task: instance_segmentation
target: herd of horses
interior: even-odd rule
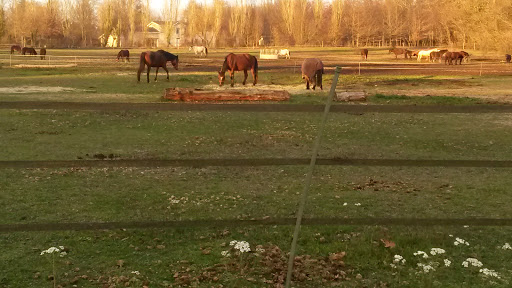
[[[35,49],[30,47],[22,47],[18,45],[12,45],[10,49],[10,54],[14,54],[14,52],[17,52],[21,54],[22,55],[38,55]],[[40,54],[41,60],[44,60],[46,55],[46,48],[40,48]]]
[[[400,55],[404,55],[404,58],[412,59],[412,57],[417,57],[417,61],[420,62],[424,59],[430,62],[440,61],[440,64],[443,59],[445,64],[450,65],[454,64],[457,65],[457,61],[461,65],[463,60],[468,61],[470,56],[470,54],[464,51],[448,51],[448,49],[434,49],[414,51],[403,48],[390,48],[389,53],[394,53],[396,58]]]

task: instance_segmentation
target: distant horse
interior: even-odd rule
[[[40,56],[41,60],[45,60],[45,56],[47,51],[46,50],[45,48],[41,48],[40,51]]]
[[[430,57],[432,62],[434,62],[438,59],[441,64],[441,59],[444,54],[445,53],[449,51],[446,49],[442,49],[444,50],[435,51],[430,53]]]
[[[194,51],[195,55],[200,54],[200,56],[204,56],[202,55],[204,54],[206,58],[208,54],[208,50],[206,46],[190,46],[189,49],[189,51]]]
[[[441,50],[437,49],[432,49],[428,50],[423,50],[419,51],[417,55],[418,55],[417,61],[420,62],[424,58],[426,58],[428,62],[429,60],[430,62],[431,56],[430,54],[433,52],[438,52]]]
[[[278,56],[284,56],[286,60],[287,59],[290,59],[290,51],[287,49],[280,49],[278,52]]]
[[[123,60],[130,62],[129,59],[129,50],[120,50],[118,54],[117,55],[117,60],[115,61],[119,61],[120,57]]]
[[[155,81],[157,81],[158,70],[161,66],[167,73],[167,80],[169,80],[169,72],[166,66],[167,62],[170,61],[174,68],[178,71],[178,65],[179,61],[178,56],[163,50],[159,50],[155,52],[151,51],[142,52],[140,56],[140,65],[138,70],[137,75],[138,82],[140,82],[140,75],[143,70],[147,65],[147,80],[148,84],[149,82],[150,67],[156,67]]]
[[[368,49],[360,49],[360,53],[363,60],[367,60],[368,56]]]
[[[390,50],[389,48],[389,53],[387,54],[392,53],[396,54],[395,55],[395,57],[396,59],[398,55],[400,55],[404,54],[405,56],[405,58],[407,58],[407,54],[406,51],[409,51],[403,48],[391,48]]]
[[[253,77],[253,86],[257,84],[258,74],[258,63],[256,57],[248,54],[235,54],[231,53],[226,56],[221,69],[218,73],[219,87],[223,85],[226,77],[225,76],[226,71],[230,71],[231,87],[235,86],[234,85],[234,71],[244,71],[244,79],[242,83],[245,86],[248,75],[247,70],[250,69]]]
[[[453,64],[453,60],[455,60],[455,65],[457,65],[457,61],[459,61],[459,65],[463,64],[462,63],[462,60],[469,55],[468,53],[463,51],[458,51],[460,52],[446,52],[443,56],[445,60],[445,64],[451,65]]]
[[[15,52],[13,51],[18,51],[18,53],[21,53],[21,47],[18,45],[14,45],[12,46],[11,47],[10,54],[12,54]]]
[[[512,56],[509,54],[507,54],[505,55],[506,59],[506,63],[510,63],[512,59]]]
[[[465,61],[463,62],[467,62],[465,63],[469,62],[470,58],[470,54],[464,51],[460,51],[460,54],[461,52],[464,56],[463,60]]]
[[[302,75],[302,79],[306,79],[306,89],[310,89],[310,83],[314,84],[312,88],[314,91],[317,84],[323,91],[322,78],[322,74],[324,74],[324,66],[321,60],[317,58],[306,58],[303,62],[301,68]]]
[[[413,55],[416,53],[418,53],[417,52],[410,50],[405,49],[405,51],[404,55],[406,59],[408,58],[412,59]],[[415,55],[417,56],[417,54]]]
[[[24,47],[23,47],[21,51],[21,54],[24,55],[28,54],[29,55],[37,55],[37,53],[35,49],[34,48]]]

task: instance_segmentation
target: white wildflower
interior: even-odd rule
[[[469,225],[465,225],[462,227],[466,228],[469,228]]]
[[[361,203],[356,203],[353,205],[357,206],[361,206]]]
[[[228,252],[230,251],[223,251],[222,250],[221,255],[225,257],[229,257],[232,255]]]
[[[512,250],[512,248],[510,244],[509,243],[505,243],[501,248],[503,250]]]
[[[257,247],[256,250],[257,253],[261,253],[260,254],[265,252],[265,249],[261,247]]]
[[[438,248],[431,248],[430,254],[432,255],[443,254],[446,252],[444,249]]]
[[[394,258],[393,263],[398,264],[405,264],[406,260],[402,257],[404,256],[398,255],[394,255]]]
[[[465,244],[463,245],[469,246],[469,243],[463,239],[457,237],[454,243],[455,246],[461,245]]]
[[[245,241],[240,241],[235,244],[234,248],[238,250],[242,253],[249,252],[251,251],[249,243]]]
[[[67,252],[63,251],[62,251],[59,256],[62,257],[66,256],[67,254]]]
[[[422,263],[418,263],[417,265],[422,268],[424,273],[427,273],[431,271],[435,271],[435,268],[431,265],[427,265]]]
[[[449,267],[451,265],[451,261],[448,259],[444,259],[444,263],[445,267]]]
[[[138,276],[140,275],[140,272],[138,271],[131,271],[131,274],[134,274]]]
[[[427,258],[429,257],[428,254],[423,251],[418,251],[413,254],[416,256],[420,256],[421,254],[423,258]]]
[[[397,267],[395,264],[391,263],[390,262],[390,266],[394,269],[398,268]]]
[[[498,273],[494,270],[486,269],[488,268],[482,268],[484,269],[480,269],[479,272],[483,274],[485,276],[495,277],[499,279],[501,278]]]
[[[349,204],[346,202],[342,204],[344,205],[342,206],[347,206]]]
[[[234,240],[232,240],[229,245],[232,246],[236,245],[238,241]]]
[[[47,254],[58,253],[62,251],[59,248],[55,247],[51,247],[46,250],[44,250],[39,254],[42,255]]]
[[[466,260],[462,262],[462,266],[467,267],[465,268],[469,267],[469,265],[476,267],[481,267],[483,266],[482,262],[481,262],[475,258],[467,258]]]

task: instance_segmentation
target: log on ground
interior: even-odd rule
[[[166,88],[163,98],[176,101],[193,102],[218,101],[288,101],[290,97],[289,91],[284,90],[275,90],[253,89],[245,89],[235,90],[231,89],[227,90],[205,90],[197,89],[175,88]]]

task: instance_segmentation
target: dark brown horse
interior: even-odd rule
[[[46,52],[47,52],[45,48],[41,48],[40,50],[40,54],[41,60],[44,60],[45,58]]]
[[[512,56],[509,54],[507,54],[505,55],[506,59],[506,63],[510,63],[512,59]]]
[[[464,58],[469,57],[469,53],[468,53],[464,51],[459,51],[455,52],[446,52],[443,56],[445,60],[445,64],[451,65],[453,64],[453,60],[455,60],[455,65],[457,65],[457,61],[459,61],[459,65],[461,65]]]
[[[444,54],[449,51],[446,49],[441,50],[436,52],[436,51],[430,53],[431,61],[434,62],[437,60],[441,63],[441,59]]]
[[[368,56],[368,49],[360,49],[360,53],[363,60],[367,60]]]
[[[243,84],[245,86],[248,75],[247,70],[250,69],[253,77],[253,86],[257,84],[258,74],[258,63],[256,57],[248,54],[235,54],[231,53],[226,56],[221,69],[218,73],[219,85],[222,86],[225,80],[225,74],[229,69],[231,81],[231,87],[235,86],[234,85],[234,71],[244,71],[244,77]]]
[[[120,57],[123,61],[124,60],[129,62],[129,50],[120,50],[120,51],[117,55],[117,60],[115,61],[119,61]]]
[[[21,54],[24,55],[28,54],[29,55],[37,55],[37,53],[35,49],[34,48],[24,47],[23,47],[21,51]]]
[[[18,51],[18,53],[21,53],[21,47],[18,45],[14,45],[12,46],[11,47],[10,54],[12,54],[15,52],[13,51]]]
[[[398,55],[400,55],[404,54],[404,56],[406,59],[408,55],[407,52],[409,50],[402,48],[393,48],[389,49],[389,51],[388,55],[389,53],[393,53],[395,54],[395,58],[397,58]]]
[[[322,74],[324,74],[324,66],[321,60],[317,58],[306,58],[303,62],[301,68],[302,75],[302,79],[306,79],[306,89],[310,89],[310,83],[314,84],[312,88],[314,91],[317,84],[323,91],[322,78]]]
[[[166,71],[167,75],[167,80],[169,80],[169,72],[166,66],[167,62],[170,61],[174,68],[178,71],[178,65],[179,61],[178,56],[163,50],[159,50],[155,52],[151,51],[142,52],[140,56],[140,64],[139,69],[137,73],[137,78],[140,83],[140,75],[143,70],[147,65],[147,80],[148,84],[149,82],[150,67],[156,67],[155,81],[157,81],[158,70],[160,66]]]

